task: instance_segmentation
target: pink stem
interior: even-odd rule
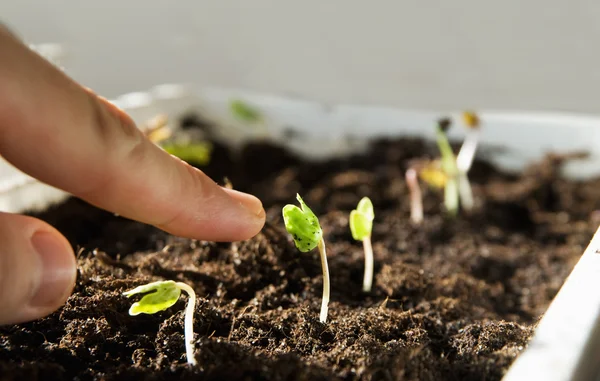
[[[411,219],[414,224],[420,224],[423,220],[423,211],[422,196],[417,174],[417,170],[410,168],[406,172],[406,179],[407,185],[409,189],[410,195]]]

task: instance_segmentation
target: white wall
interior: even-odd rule
[[[558,110],[600,113],[600,2],[592,0],[507,0],[494,2],[478,0],[377,0],[371,1],[347,0],[238,0],[106,0],[100,1],[78,0],[1,0],[0,19],[31,42],[61,42],[69,49],[67,66],[74,77],[108,97],[166,82],[191,82],[201,85],[241,87],[280,93],[291,93],[317,100],[380,104],[433,109],[473,107],[480,108]]]

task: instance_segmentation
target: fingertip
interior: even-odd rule
[[[228,241],[238,241],[250,239],[258,234],[262,229],[265,223],[266,215],[262,202],[256,197],[250,194],[227,188],[222,187],[226,194],[229,200],[238,205],[237,210],[241,209],[244,213],[239,213],[233,217],[237,220],[238,229],[231,231],[231,235],[223,240]]]
[[[223,187],[222,189],[226,192],[228,196],[238,202],[249,212],[256,217],[264,219],[265,213],[262,202],[256,197],[247,193],[241,192],[236,190]]]
[[[76,276],[76,260],[72,249],[66,238],[57,232],[45,229],[35,232],[31,239],[31,242],[42,264],[43,274],[37,291],[30,301],[28,305],[42,316],[53,311],[63,305],[66,300],[71,293],[74,287]]]
[[[2,244],[0,248],[0,313],[0,324],[14,324],[33,320],[47,316],[63,305],[73,289],[76,277],[76,261],[72,248],[68,242],[58,231],[47,224],[34,218],[4,213],[0,213],[0,237]]]

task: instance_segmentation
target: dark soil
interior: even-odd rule
[[[499,380],[528,342],[536,323],[584,250],[599,222],[595,210],[600,209],[600,181],[573,182],[560,178],[561,157],[550,155],[520,174],[504,174],[480,158],[470,174],[478,204],[474,213],[451,219],[444,216],[440,191],[425,189],[425,223],[420,227],[411,226],[404,171],[411,159],[437,156],[437,147],[417,139],[375,141],[367,154],[317,163],[306,162],[276,146],[264,143],[250,144],[235,156],[224,146],[217,146],[212,165],[203,169],[221,184],[226,175],[237,189],[256,194],[266,206],[268,223],[260,234],[247,242],[217,243],[178,238],[148,226],[101,211],[73,198],[39,216],[65,233],[78,252],[79,272],[76,289],[64,308],[46,318],[30,323],[0,328],[0,375],[3,380],[476,380]],[[198,293],[195,322],[197,368],[186,365],[183,334],[184,297],[167,311],[152,315],[128,316],[130,302],[121,293],[148,281],[171,279],[188,282]],[[281,207],[294,202],[297,191],[320,218],[327,244],[332,286],[329,320],[323,325],[318,319],[322,288],[320,264],[317,251],[303,254],[296,250],[282,223]],[[363,195],[372,198],[376,211],[373,239],[375,258],[375,285],[371,294],[361,292],[364,260],[361,244],[353,241],[348,228],[348,215]]]

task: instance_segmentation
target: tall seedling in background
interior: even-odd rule
[[[326,323],[328,312],[328,304],[330,296],[330,284],[328,267],[326,255],[326,249],[322,231],[318,219],[309,207],[305,204],[300,195],[297,195],[297,199],[300,204],[300,208],[294,205],[289,204],[284,207],[282,211],[285,226],[288,233],[292,235],[296,247],[302,252],[309,252],[318,246],[321,260],[323,276],[323,294],[320,315],[320,321]]]
[[[370,292],[372,288],[374,265],[371,237],[372,228],[374,217],[374,212],[372,202],[368,197],[364,197],[359,202],[357,208],[350,213],[349,222],[351,232],[354,239],[363,242],[364,253],[365,257],[365,265],[363,283],[363,292]]]
[[[468,173],[472,165],[478,147],[480,132],[480,125],[478,116],[473,112],[467,111],[463,113],[463,119],[465,124],[469,130],[465,139],[457,156],[456,162],[458,171],[458,182],[462,207],[466,210],[471,210],[474,204],[472,190],[468,177]]]
[[[267,129],[264,116],[259,109],[248,103],[239,99],[234,99],[229,102],[230,110],[235,119],[249,126],[257,128],[259,137],[263,138],[263,139],[267,137]]]
[[[447,137],[446,133],[450,126],[451,122],[450,120],[444,118],[439,120],[436,127],[436,140],[441,156],[441,163],[442,169],[445,175],[444,194],[444,203],[447,210],[451,215],[457,215],[459,204],[459,196],[457,176],[458,170],[455,157]]]

